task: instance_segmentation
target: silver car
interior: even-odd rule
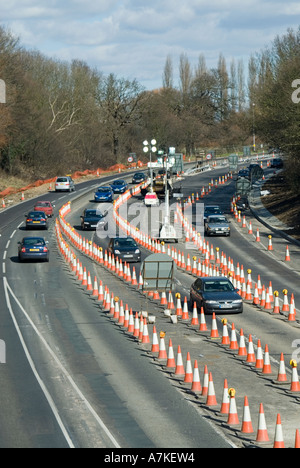
[[[60,176],[62,177],[57,177],[55,184],[55,190],[56,192],[61,191],[69,191],[67,192],[75,191],[75,186],[74,182],[70,176]]]
[[[206,221],[205,224],[205,231],[208,236],[211,235],[219,235],[230,236],[230,227],[229,222],[225,216],[220,214],[218,215],[212,215],[208,216]]]

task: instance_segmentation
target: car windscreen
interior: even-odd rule
[[[97,190],[97,192],[102,193],[110,192],[112,190],[108,187],[99,187]]]
[[[234,290],[234,288],[233,284],[229,281],[205,281],[203,287],[205,292],[229,292]]]
[[[68,179],[64,177],[60,178],[57,178],[57,182],[68,182]]]
[[[31,218],[43,218],[45,217],[45,213],[43,212],[36,211],[28,213],[28,216],[26,217]]]
[[[115,247],[121,247],[125,248],[130,247],[135,247],[137,245],[135,241],[133,239],[129,239],[123,238],[125,239],[119,238],[121,239],[117,239],[114,244]]]
[[[95,210],[87,210],[85,213],[85,217],[88,217],[99,218],[99,219],[103,217],[103,215],[99,212],[98,212]]]
[[[212,224],[216,224],[227,223],[227,219],[224,217],[213,217],[209,218],[209,223]]]

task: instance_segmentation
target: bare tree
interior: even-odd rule
[[[169,89],[173,88],[173,68],[172,59],[170,55],[168,55],[166,59],[165,65],[163,73],[163,87]]]

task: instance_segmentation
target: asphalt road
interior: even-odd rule
[[[1,290],[6,300],[1,302],[1,338],[6,346],[6,362],[1,365],[2,377],[1,382],[3,399],[0,403],[0,411],[5,422],[0,430],[0,447],[146,447],[150,448],[167,447],[186,448],[243,446],[244,438],[236,431],[226,428],[226,418],[220,416],[218,409],[206,407],[205,399],[190,393],[188,386],[156,360],[149,350],[112,321],[99,305],[76,280],[58,250],[52,223],[46,237],[50,240],[51,258],[49,264],[19,264],[16,257],[16,243],[23,235],[24,213],[31,204],[27,202],[0,214],[1,230],[0,246],[3,253]],[[295,409],[298,399],[284,388],[272,384],[272,380],[261,376],[222,346],[185,323],[174,325],[165,317],[162,307],[99,266],[79,254],[91,271],[136,310],[147,309],[155,314],[157,329],[166,331],[166,337],[172,337],[175,351],[180,343],[185,358],[188,350],[199,363],[202,377],[204,363],[212,370],[218,403],[221,403],[224,378],[237,390],[237,403],[241,421],[244,394],[248,394],[251,404],[253,423],[256,429],[259,403],[263,400],[270,436],[273,437],[276,412],[282,410],[285,439],[292,446],[298,422]],[[251,271],[254,279],[260,273],[263,280],[272,280],[274,289],[285,287],[296,293],[299,282],[299,272],[287,267],[247,236],[232,219],[232,236],[227,239],[219,238],[212,241]],[[292,345],[299,336],[299,329],[294,325],[246,303],[244,313],[236,316],[228,316],[229,325],[234,321],[237,330],[244,329],[245,334],[251,333],[256,343],[258,338],[269,345],[273,368],[277,366],[280,354],[284,353],[287,365],[294,350]],[[46,198],[55,200],[57,210],[66,201],[75,197],[69,222],[78,227],[79,214],[92,198],[82,190],[82,196],[49,194]],[[224,186],[216,188],[205,199],[206,203],[221,203],[225,210],[229,210],[229,200],[234,190],[234,181],[230,181]],[[185,194],[196,193],[211,177],[210,172],[185,179],[183,186]],[[175,289],[187,296],[193,277],[179,270]],[[80,188],[85,189],[93,183],[84,183]],[[221,169],[213,173],[217,176],[225,171]]]

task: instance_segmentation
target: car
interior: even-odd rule
[[[238,211],[244,211],[248,209],[249,208],[249,204],[248,197],[246,196],[241,196],[236,202],[236,207]]]
[[[114,193],[123,193],[128,189],[128,185],[126,181],[122,179],[117,179],[119,180],[115,180],[111,185],[111,187]]]
[[[238,176],[239,177],[244,177],[249,178],[250,174],[250,173],[249,169],[241,169],[240,171],[239,169]]]
[[[47,217],[43,211],[31,211],[26,215],[26,229],[48,229],[48,221]]]
[[[135,173],[132,178],[132,184],[138,184],[144,182],[146,179],[146,175],[144,173],[140,172],[136,173]]]
[[[209,215],[218,214],[223,214],[222,210],[221,209],[218,205],[206,205],[204,209],[204,222],[206,222],[206,220]]]
[[[81,229],[84,230],[96,230],[97,228],[105,230],[109,229],[108,228],[108,223],[106,219],[105,218],[107,214],[107,210],[102,213],[98,210],[94,209],[85,209],[82,216],[81,217]]]
[[[128,236],[129,237],[119,237],[111,238],[108,247],[108,251],[116,257],[117,257],[123,261],[130,262],[141,262],[141,252],[137,243],[132,237]]]
[[[270,168],[271,167],[272,168],[282,168],[283,166],[283,160],[280,158],[275,158],[271,160]]]
[[[98,187],[94,194],[94,200],[97,202],[112,202],[114,193],[111,187],[109,186],[101,186],[99,187]]]
[[[191,285],[190,292],[190,304],[192,309],[196,303],[197,310],[201,311],[202,306],[205,314],[220,313],[243,313],[243,301],[237,290],[228,278],[222,276],[212,277],[205,277],[199,278]]]
[[[205,227],[205,232],[208,236],[213,235],[221,235],[230,236],[230,228],[229,223],[227,219],[224,215],[209,215],[206,220]]]
[[[34,206],[34,211],[43,211],[46,215],[48,217],[52,217],[54,213],[54,209],[55,205],[54,205],[49,201],[38,201]]]
[[[47,262],[49,261],[49,253],[48,242],[44,238],[40,237],[23,237],[22,241],[18,242],[18,257],[20,262],[23,262],[25,260],[43,260]]]
[[[68,191],[70,192],[75,191],[75,186],[74,182],[71,177],[72,176],[59,176],[61,177],[57,177],[55,183],[55,190],[56,192],[63,191]]]

